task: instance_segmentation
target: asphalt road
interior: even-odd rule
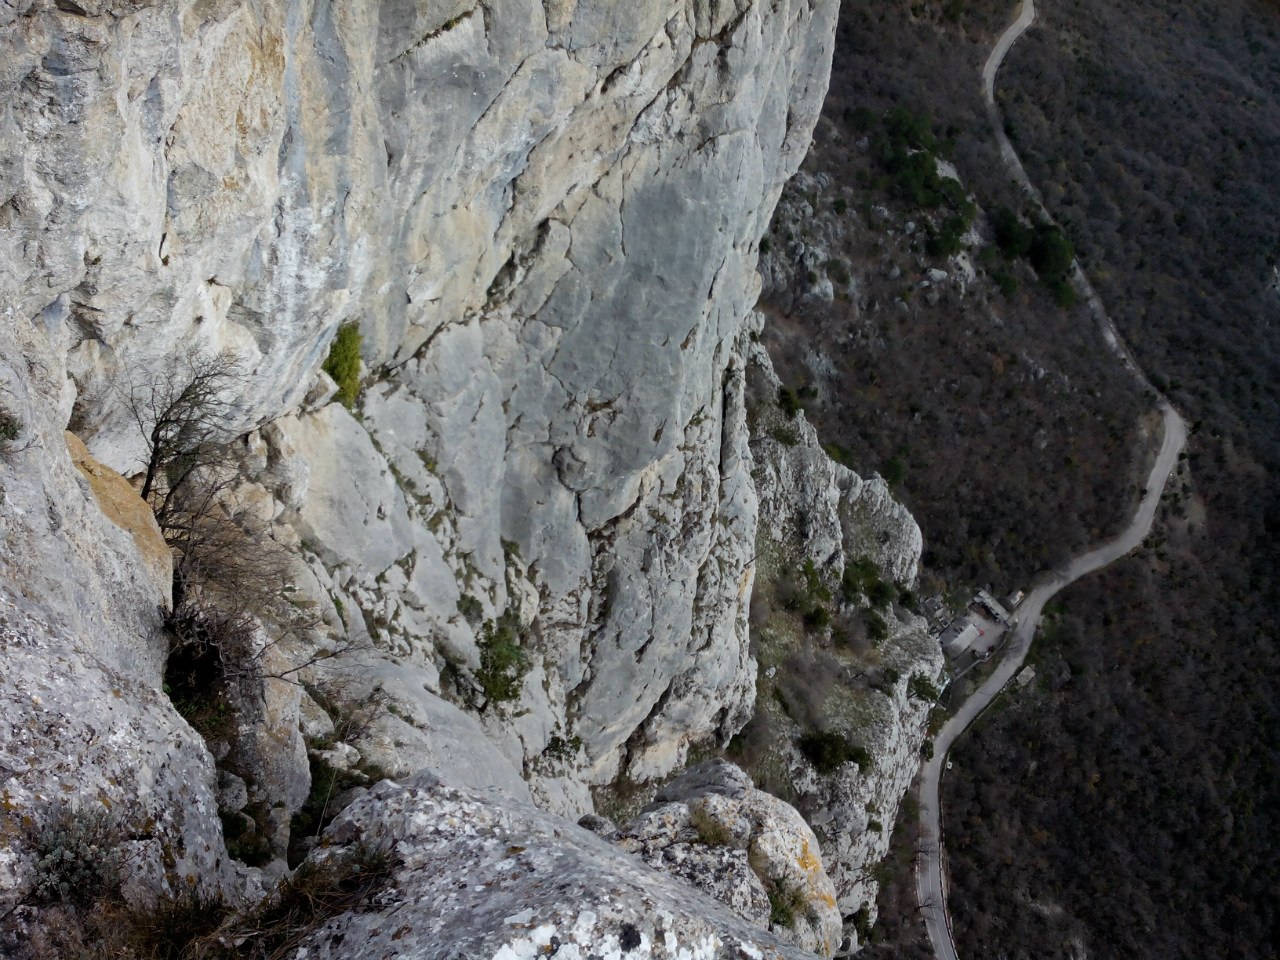
[[[1130,524],[1115,538],[1072,559],[1069,563],[1040,577],[1019,606],[1008,645],[990,678],[958,709],[934,739],[934,757],[923,765],[920,780],[920,803],[922,860],[917,869],[917,898],[937,960],[958,960],[947,914],[944,859],[940,819],[940,782],[950,746],[993,701],[1024,664],[1045,604],[1070,583],[1133,551],[1149,533],[1159,501],[1186,441],[1186,424],[1163,397],[1159,402],[1164,428],[1163,440],[1138,509]],[[994,98],[994,78],[1010,47],[1035,22],[1034,0],[1022,0],[1017,18],[1000,37],[982,72],[983,91],[1005,162],[1026,192],[1043,210],[1043,206],[1006,134]],[[1155,392],[1124,344],[1079,264],[1074,267],[1073,283],[1097,319],[1109,349],[1144,386]]]
[[[1035,584],[1019,606],[1011,638],[993,673],[945,724],[934,740],[934,757],[922,766],[920,789],[921,845],[925,855],[917,871],[917,897],[936,956],[941,960],[958,960],[946,915],[940,819],[940,781],[949,748],[987,706],[992,703],[1024,663],[1045,604],[1070,583],[1109,564],[1137,547],[1150,531],[1158,503],[1186,440],[1186,425],[1170,405],[1161,404],[1165,435],[1141,502],[1132,522],[1115,538],[1071,560],[1066,566],[1051,572]]]

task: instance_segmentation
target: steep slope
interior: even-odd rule
[[[66,816],[103,822],[104,845],[129,835],[137,900],[196,886],[256,896],[306,854],[328,822],[374,780],[432,770],[453,790],[498,790],[497,811],[532,800],[553,815],[589,812],[592,785],[655,781],[684,765],[691,747],[723,748],[757,711],[757,667],[747,639],[759,533],[755,470],[772,471],[786,451],[752,456],[748,371],[768,364],[752,337],[758,243],[783,185],[802,160],[826,89],[837,5],[832,0],[485,3],[22,2],[0,11],[0,288],[4,344],[0,460],[4,489],[5,700],[3,901],[14,944],[28,934],[58,787],[42,757],[65,756],[86,773],[66,794]],[[127,477],[157,504],[186,467],[145,471],[155,433],[137,397],[216,369],[216,434],[175,453],[195,457],[218,520],[282,582],[269,611],[250,609],[234,649],[209,640],[206,620],[187,635],[140,527],[120,531],[107,517],[147,516]],[[920,533],[883,486],[834,467],[806,436],[806,484],[792,494],[776,476],[766,487],[768,517],[853,509],[833,520],[837,542],[892,528],[893,547],[846,542],[849,551],[875,553],[904,586],[915,579]],[[906,703],[903,677],[875,731],[892,739],[890,771],[868,789],[891,807],[922,733],[922,709]],[[855,875],[878,842],[868,836],[841,844],[833,875],[846,913],[866,901]],[[192,704],[191,690],[209,648],[217,658],[217,701]],[[69,424],[88,450],[71,441],[87,478],[78,480],[61,434]],[[580,858],[606,879],[618,872],[587,843]],[[389,786],[358,809],[375,820]],[[177,573],[177,600],[192,599],[191,580]],[[703,929],[700,903],[689,904],[689,929]]]

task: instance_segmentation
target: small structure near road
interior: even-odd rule
[[[985,589],[979,589],[973,599],[973,604],[987,610],[998,624],[1005,625],[1009,622],[1009,614],[1005,607],[1001,604]]]
[[[949,657],[956,658],[968,650],[980,635],[980,628],[965,617],[961,617],[953,621],[942,633],[939,638],[945,652]]]
[[[922,604],[922,611],[927,618],[934,626],[939,627],[943,626],[947,614],[944,602],[940,595],[935,595],[925,599]]]
[[[1019,688],[1024,688],[1036,678],[1036,671],[1034,665],[1028,665],[1017,674],[1016,679]]]

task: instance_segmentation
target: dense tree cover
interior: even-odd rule
[[[1113,363],[1088,337],[1083,311],[1055,310],[1027,260],[1050,275],[1078,253],[1141,363],[1196,425],[1185,460],[1147,548],[1065,593],[1035,651],[1040,677],[958,744],[943,796],[959,953],[977,957],[1270,957],[1280,930],[1276,915],[1280,730],[1276,609],[1280,609],[1280,487],[1280,295],[1270,288],[1280,250],[1280,8],[1256,1],[1064,0],[1039,6],[1040,23],[1015,47],[997,85],[1015,144],[1065,232],[1036,246],[1034,221],[1003,173],[979,99],[977,75],[997,32],[1014,14],[1014,1],[918,2],[844,6],[831,97],[810,165],[860,189],[846,205],[911,203],[859,173],[858,128],[896,105],[927,117],[989,220],[992,251],[977,261],[1009,299],[925,309],[913,298],[891,318],[875,306],[902,292],[884,281],[887,266],[904,261],[894,241],[864,240],[856,319],[836,308],[782,310],[768,335],[792,383],[815,382],[806,409],[856,469],[903,462],[899,488],[926,530],[929,563],[953,583],[1035,570],[1118,522],[1132,505],[1116,492],[1137,479],[1129,456],[1140,403],[1104,373]],[[905,851],[899,846],[886,870],[871,956],[926,956]],[[1018,373],[1023,353],[1076,388],[1038,391]],[[838,391],[812,375],[814,352],[841,369]],[[900,825],[898,844],[915,841]]]
[[[1264,3],[1071,0],[1041,7],[1043,24],[1012,52],[1001,86],[1016,144],[1144,367],[1196,424],[1182,488],[1170,499],[1149,548],[1072,589],[1037,652],[1046,683],[1014,708],[997,714],[960,747],[944,801],[957,896],[952,908],[962,955],[1058,956],[1245,957],[1273,956],[1277,935],[1280,701],[1276,614],[1280,591],[1280,498],[1273,479],[1280,464],[1280,298],[1271,287],[1280,233],[1280,10]]]
[[[895,3],[843,6],[831,90],[806,169],[846,188],[815,199],[818,217],[838,220],[846,242],[829,253],[847,260],[858,279],[849,297],[832,303],[764,301],[773,318],[764,333],[776,365],[834,455],[862,473],[880,472],[919,519],[926,538],[926,566],[938,576],[926,590],[991,584],[1000,590],[1023,586],[1030,576],[1116,528],[1130,508],[1134,458],[1145,456],[1134,430],[1146,401],[1115,365],[1097,362],[1105,347],[1087,313],[1060,309],[1031,268],[1034,242],[1045,274],[1070,262],[1070,242],[1025,223],[1026,242],[1006,263],[966,187],[987,211],[1017,208],[1021,201],[1006,178],[990,176],[999,162],[975,78],[1000,12],[980,17],[966,6]],[[978,276],[963,298],[944,285],[935,304],[921,285],[930,267],[959,270],[949,259],[975,216],[995,257],[976,257]],[[774,250],[807,238],[807,226],[775,222],[769,240]],[[878,208],[890,208],[892,220],[915,222],[915,233],[887,232]],[[963,184],[938,173],[938,157],[952,157],[961,168]],[[970,83],[946,81],[968,75]]]

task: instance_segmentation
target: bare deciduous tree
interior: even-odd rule
[[[146,443],[147,455],[146,469],[141,494],[155,509],[158,517],[163,515],[170,499],[180,492],[185,482],[201,467],[221,459],[219,449],[230,439],[235,423],[235,397],[245,383],[246,375],[239,360],[231,353],[223,353],[212,356],[187,358],[166,372],[133,378],[125,398],[128,409]],[[152,500],[153,496],[161,497],[158,503]]]

